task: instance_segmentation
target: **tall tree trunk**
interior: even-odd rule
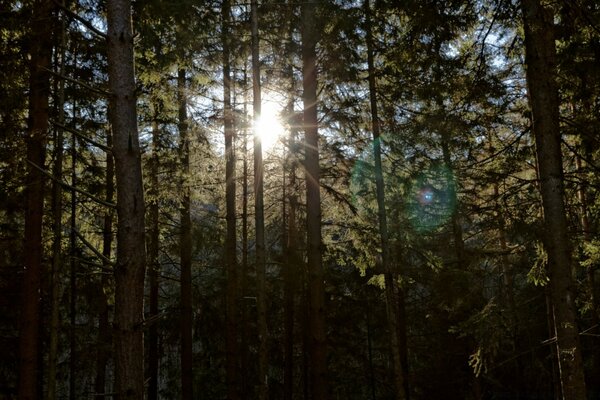
[[[387,315],[390,344],[390,351],[392,355],[395,391],[397,400],[403,400],[407,398],[404,379],[403,365],[401,356],[399,336],[402,329],[406,329],[405,324],[399,325],[399,313],[404,311],[399,308],[403,308],[404,302],[400,302],[399,293],[396,281],[396,275],[391,265],[389,241],[385,203],[385,186],[382,167],[380,127],[378,113],[377,94],[374,65],[373,41],[371,27],[371,12],[369,0],[365,0],[364,5],[366,17],[365,29],[366,33],[369,89],[372,127],[377,206],[378,206],[378,225],[381,250],[381,266],[384,273],[385,285],[385,294],[387,306]]]
[[[266,291],[266,262],[264,220],[263,169],[262,146],[260,132],[256,131],[261,113],[261,93],[259,47],[258,18],[258,9],[257,0],[251,0],[252,71],[253,83],[254,143],[254,174],[256,251],[257,306],[258,343],[258,400],[267,400],[269,392],[268,385],[268,337]]]
[[[292,122],[290,128],[288,144],[287,164],[289,171],[287,186],[289,193],[284,201],[289,202],[287,221],[287,230],[285,237],[286,261],[284,267],[284,387],[284,400],[293,400],[294,378],[294,329],[295,311],[296,281],[299,277],[298,270],[299,261],[298,250],[299,235],[297,225],[297,213],[298,205],[296,175],[298,147],[296,141],[297,129]],[[294,117],[294,99],[291,98],[288,105],[288,114],[291,121]],[[295,82],[291,68],[290,70],[291,89],[290,93],[294,93]]]
[[[193,316],[192,309],[192,274],[191,270],[192,258],[191,217],[190,213],[189,156],[189,145],[187,111],[187,103],[185,91],[186,83],[186,73],[184,69],[179,69],[178,74],[179,133],[180,137],[180,153],[183,175],[181,212],[180,216],[181,232],[180,240],[181,284],[181,368],[182,400],[189,400],[193,399],[193,368],[192,335]]]
[[[59,314],[61,285],[60,272],[62,264],[62,218],[63,214],[62,185],[55,181],[53,185],[53,237],[51,281],[51,292],[50,333],[48,359],[48,375],[46,400],[56,400],[57,372],[57,364],[60,318]],[[53,176],[62,178],[63,170],[63,164],[64,142],[63,131],[62,127],[57,127],[54,144],[55,150],[55,159],[53,169]],[[59,72],[63,76],[65,69],[66,35],[64,17],[60,22],[60,51],[57,55]],[[64,111],[65,95],[65,79],[59,79],[58,84],[57,121],[64,126],[65,115]]]
[[[247,279],[249,266],[248,263],[248,129],[248,122],[245,118],[243,122],[243,163],[242,196],[242,262],[239,283],[241,298],[244,299],[248,296],[247,285]],[[241,373],[240,377],[241,399],[250,398],[247,379],[249,362],[249,354],[247,342],[247,334],[242,334],[240,343],[241,361]],[[243,80],[244,84],[243,89],[243,112],[244,118],[248,115],[247,112],[247,64],[245,61]],[[241,309],[240,317],[241,331],[245,333],[249,332],[249,323],[247,309],[244,305]]]
[[[112,343],[109,316],[109,306],[108,297],[106,293],[109,289],[110,285],[110,280],[107,272],[103,271],[101,279],[99,320],[96,367],[95,390],[97,398],[106,398],[106,372]],[[113,235],[113,210],[107,210],[104,216],[103,237],[103,246],[102,253],[105,259],[110,260],[112,251]],[[106,154],[106,180],[105,185],[106,191],[105,198],[108,203],[114,202],[114,162],[112,154]],[[109,128],[107,135],[107,147],[112,148],[112,133]],[[108,270],[111,266],[105,260],[102,265]]]
[[[562,385],[562,395],[565,400],[582,400],[586,398],[586,391],[577,323],[573,282],[571,274],[571,257],[564,201],[564,194],[559,113],[559,100],[556,79],[556,52],[554,30],[554,16],[552,12],[541,5],[539,0],[521,0],[524,24],[526,57],[525,62],[530,105],[533,117],[533,130],[535,137],[546,235],[545,244],[548,255],[550,287],[556,333],[560,376]]]
[[[326,400],[328,395],[326,355],[325,304],[324,272],[322,262],[320,185],[320,172],[318,142],[317,85],[316,45],[319,35],[316,20],[316,2],[307,2],[301,4],[302,42],[302,61],[303,93],[305,144],[305,166],[307,221],[307,255],[309,304],[310,364],[311,368],[310,373],[312,396],[313,400]]]
[[[114,270],[116,288],[114,325],[115,333],[115,390],[119,398],[143,399],[144,387],[143,316],[144,284],[146,262],[145,245],[145,210],[142,182],[141,159],[137,123],[132,24],[131,19],[131,0],[108,0],[107,5],[108,39],[108,69],[110,96],[110,119],[113,131],[115,170],[116,181],[118,226],[117,233],[117,264]]]
[[[157,121],[159,111],[155,110],[155,119],[152,130],[152,149],[150,179],[150,188],[149,190],[150,198],[148,202],[149,210],[150,235],[148,248],[149,268],[148,274],[149,282],[149,319],[157,318],[158,312],[159,282],[160,265],[159,260],[159,211],[158,200],[159,192],[158,188],[159,182],[158,177],[159,163],[160,129]],[[149,327],[148,334],[148,400],[158,400],[158,370],[159,366],[158,331],[157,321],[153,320]]]
[[[48,123],[49,70],[51,66],[52,43],[51,37],[53,1],[48,0],[39,0],[34,3],[34,15],[32,20],[33,34],[31,42],[29,114],[26,142],[28,164],[26,183],[27,206],[25,216],[24,249],[24,271],[20,322],[19,365],[19,382],[18,391],[20,399],[37,399],[38,378],[39,321],[42,257],[42,228],[44,180],[43,175],[36,167],[43,167],[45,159],[45,148],[47,139]]]
[[[77,223],[76,219],[77,215],[77,192],[72,190],[70,200],[70,232],[69,236],[70,260],[70,281],[69,314],[70,321],[69,330],[69,346],[70,350],[69,365],[69,400],[76,400],[77,347],[76,344],[76,328],[77,278],[78,256],[76,235]],[[71,187],[77,187],[77,140],[75,135],[72,135],[71,144]]]
[[[223,80],[224,92],[224,127],[226,162],[226,222],[225,261],[227,285],[226,292],[226,361],[227,395],[229,400],[236,400],[240,398],[238,369],[237,314],[238,290],[237,285],[236,226],[236,184],[233,117],[231,102],[231,77],[229,35],[231,7],[229,0],[223,0],[222,9]]]

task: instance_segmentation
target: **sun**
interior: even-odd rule
[[[266,100],[261,104],[261,114],[258,120],[255,128],[255,132],[261,140],[263,153],[269,152],[275,149],[283,136],[285,132],[285,128],[283,124],[277,102]]]

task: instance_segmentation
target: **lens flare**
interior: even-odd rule
[[[452,171],[444,166],[434,166],[418,174],[411,182],[407,204],[408,219],[415,230],[421,233],[431,232],[446,223],[452,215],[456,206],[456,188],[455,179]]]

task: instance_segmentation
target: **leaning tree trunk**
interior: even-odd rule
[[[24,244],[24,269],[20,326],[19,361],[19,380],[18,391],[19,399],[38,399],[39,321],[42,259],[42,229],[44,180],[43,175],[38,168],[42,168],[45,160],[45,150],[48,128],[49,71],[51,64],[52,43],[51,38],[53,0],[38,0],[33,4],[34,14],[32,21],[33,33],[31,40],[29,115],[26,140],[28,168],[26,182],[26,202]]]
[[[308,274],[310,357],[310,378],[313,400],[324,400],[328,398],[326,354],[325,309],[324,300],[325,296],[324,275],[322,260],[321,225],[320,180],[320,172],[318,142],[317,85],[316,45],[319,37],[316,21],[316,2],[306,2],[301,4],[302,42],[302,65],[305,144],[305,166],[307,221],[307,260]]]
[[[378,214],[378,225],[381,250],[381,261],[385,282],[385,294],[387,306],[387,316],[393,372],[396,400],[402,400],[407,398],[406,384],[404,380],[405,376],[401,354],[399,337],[405,334],[405,324],[399,325],[399,313],[404,314],[404,301],[397,296],[404,293],[397,289],[396,277],[391,264],[387,216],[385,205],[385,187],[382,166],[380,125],[379,124],[376,83],[375,79],[373,42],[370,17],[371,13],[369,0],[365,0],[364,5],[366,17],[366,25],[365,23],[367,48],[368,76],[370,102],[372,125],[373,145],[374,165]]]
[[[110,99],[110,120],[113,132],[113,152],[115,163],[118,226],[117,227],[117,264],[114,269],[115,283],[115,312],[114,319],[115,341],[115,391],[119,398],[143,399],[144,391],[143,318],[144,280],[146,261],[145,246],[144,195],[142,181],[141,161],[137,122],[132,25],[131,20],[131,0],[108,0],[107,5],[108,39],[108,68]]]
[[[548,255],[550,290],[556,331],[558,359],[563,399],[568,400],[582,400],[586,398],[586,391],[577,323],[573,282],[571,274],[571,258],[565,209],[559,115],[559,100],[556,79],[556,52],[554,30],[554,16],[552,12],[541,5],[539,0],[521,0],[525,32],[526,72],[530,103],[533,119],[533,130],[535,137],[546,236],[545,243]]]

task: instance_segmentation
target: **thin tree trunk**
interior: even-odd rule
[[[398,315],[400,311],[397,307],[401,304],[398,296],[399,292],[397,286],[395,274],[391,265],[387,220],[387,215],[385,205],[385,187],[382,168],[380,127],[379,122],[377,100],[377,93],[374,66],[373,42],[371,28],[371,12],[369,0],[365,0],[364,5],[366,16],[366,21],[365,25],[366,33],[369,89],[373,140],[373,148],[377,202],[378,208],[378,225],[381,249],[381,264],[385,281],[385,292],[387,307],[387,315],[390,344],[390,351],[392,355],[393,367],[393,374],[395,389],[395,399],[402,400],[407,398],[405,387],[403,368],[400,349],[399,334],[401,328],[405,328],[405,324],[401,327],[398,322]]]
[[[24,270],[20,324],[19,363],[19,399],[37,399],[38,378],[39,322],[42,257],[42,230],[44,179],[43,175],[35,166],[43,167],[45,159],[45,148],[47,139],[48,123],[49,70],[51,63],[52,44],[51,39],[52,16],[53,2],[49,0],[40,0],[35,2],[32,24],[34,34],[31,41],[29,115],[26,141],[28,166],[26,182],[26,202],[24,244]]]
[[[51,290],[50,333],[48,359],[48,376],[46,400],[56,400],[56,381],[60,318],[59,314],[61,285],[60,272],[62,261],[62,209],[63,205],[62,196],[62,185],[53,181],[53,254],[51,276]],[[63,169],[64,137],[62,128],[57,126],[55,140],[55,160],[53,170],[53,176],[62,177]],[[61,18],[60,27],[60,55],[58,53],[59,73],[64,75],[65,65],[65,47],[66,42],[65,21]],[[65,82],[62,78],[58,82],[58,102],[56,106],[58,113],[57,119],[60,124],[64,125]]]
[[[192,335],[193,316],[192,309],[192,274],[191,270],[192,256],[190,201],[189,170],[189,146],[187,112],[187,104],[185,92],[186,80],[186,73],[184,69],[179,69],[177,82],[178,86],[180,152],[183,176],[182,189],[183,191],[180,214],[181,233],[180,237],[181,287],[181,368],[182,400],[189,400],[193,399],[193,368]]]
[[[76,191],[71,191],[70,204],[70,232],[69,236],[70,248],[70,286],[69,309],[70,324],[69,331],[69,346],[70,350],[69,365],[69,400],[76,400],[76,377],[77,365],[76,326],[77,281],[77,259],[78,253],[77,248],[76,237],[77,223],[76,219],[77,213],[77,195]],[[77,173],[76,169],[77,151],[77,140],[75,135],[72,135],[71,142],[71,187],[77,187]]]
[[[556,52],[554,30],[554,16],[552,12],[541,5],[539,0],[521,0],[524,24],[526,57],[525,62],[530,105],[533,117],[533,131],[535,136],[545,228],[545,244],[548,255],[550,287],[557,341],[557,347],[563,399],[568,400],[585,400],[586,390],[577,324],[573,280],[571,274],[571,257],[564,201],[564,194],[559,113],[559,100],[556,79]]]
[[[148,248],[149,266],[148,276],[150,289],[149,298],[149,318],[155,318],[158,314],[159,276],[160,272],[159,253],[159,226],[158,187],[159,183],[158,179],[160,136],[160,129],[156,120],[153,122],[152,135],[152,147],[150,181],[150,198],[148,202],[149,210],[150,235]],[[158,329],[157,322],[155,321],[149,326],[148,335],[148,371],[149,375],[148,380],[148,400],[158,400],[158,372],[159,362],[158,339]],[[159,111],[155,110],[155,120],[157,117]]]
[[[251,0],[252,60],[253,94],[254,134],[254,173],[256,250],[257,307],[258,341],[258,400],[267,400],[269,392],[268,385],[268,338],[266,296],[266,262],[264,220],[263,175],[263,169],[262,146],[260,132],[256,131],[261,112],[261,98],[260,71],[257,0]]]
[[[322,262],[320,183],[320,172],[318,142],[317,87],[316,45],[319,35],[316,23],[316,2],[307,2],[301,4],[302,38],[302,62],[305,144],[305,173],[306,177],[307,229],[308,283],[310,318],[310,372],[312,395],[313,400],[326,400],[328,396],[326,352],[324,272]]]
[[[247,288],[248,264],[248,129],[248,122],[245,118],[243,124],[243,155],[242,208],[242,265],[239,282],[240,292],[242,299],[245,299],[248,294]],[[241,355],[241,373],[240,377],[241,399],[250,398],[247,379],[249,364],[249,354],[247,342],[247,334],[249,331],[249,322],[247,313],[247,309],[245,306],[241,308],[240,318],[241,332],[242,330],[240,347]],[[247,116],[247,62],[244,63],[243,110],[244,118]]]
[[[141,159],[137,125],[136,94],[130,0],[108,0],[107,5],[108,39],[108,69],[110,96],[110,119],[113,131],[118,223],[117,236],[117,264],[114,270],[116,288],[115,293],[115,315],[114,319],[115,339],[115,390],[119,398],[143,399],[144,389],[143,310],[146,259],[145,248],[145,212],[142,182]]]
[[[286,262],[284,268],[284,357],[284,400],[292,400],[293,396],[294,382],[294,325],[295,313],[296,281],[299,277],[298,272],[299,259],[298,254],[298,243],[299,237],[297,225],[297,213],[298,205],[296,181],[297,160],[296,127],[292,125],[290,128],[288,146],[288,161],[289,175],[287,186],[290,192],[284,200],[289,202],[287,229],[285,246],[286,250]],[[288,115],[293,119],[294,111],[294,99],[291,98],[288,107]],[[292,93],[295,86],[293,74],[290,74]]]
[[[238,295],[237,280],[236,231],[236,184],[233,118],[231,102],[231,78],[229,33],[231,8],[230,0],[223,0],[222,7],[222,25],[224,104],[224,127],[226,162],[226,223],[225,260],[227,285],[226,292],[226,360],[227,394],[229,400],[236,400],[240,398],[238,367],[237,310]]]
[[[112,341],[109,317],[109,308],[108,297],[106,293],[110,286],[110,280],[107,273],[103,272],[101,280],[99,320],[99,325],[97,349],[96,372],[95,387],[96,397],[101,398],[106,398],[106,371],[108,363]],[[111,258],[113,238],[113,210],[107,210],[104,216],[103,237],[103,248],[102,253],[106,261]],[[114,202],[114,162],[112,154],[106,154],[106,180],[105,185],[106,189],[106,201],[110,203]],[[107,147],[112,148],[112,134],[109,128],[107,135]],[[103,264],[107,269],[111,266],[104,260]]]

